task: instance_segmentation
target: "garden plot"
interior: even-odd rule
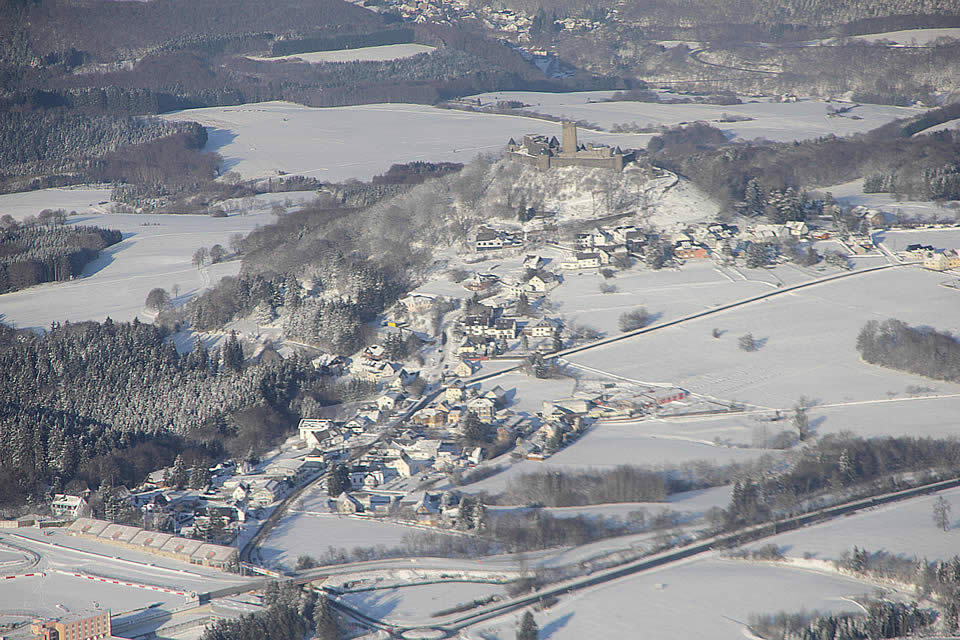
[[[615,123],[636,123],[641,126],[669,126],[699,121],[705,121],[721,129],[734,139],[747,140],[762,138],[777,141],[789,141],[815,138],[831,134],[842,136],[868,131],[896,119],[917,115],[926,109],[880,105],[859,105],[844,117],[827,117],[828,109],[837,105],[815,100],[803,100],[795,103],[751,102],[739,105],[665,104],[623,101],[619,102],[604,102],[613,92],[601,91],[549,94],[522,91],[485,93],[471,98],[479,98],[484,103],[500,101],[518,101],[528,105],[527,109],[557,117],[587,121],[609,130]],[[753,119],[752,120],[722,123],[718,122],[725,114]]]
[[[883,400],[909,386],[930,386],[929,379],[862,363],[856,350],[856,338],[865,321],[895,317],[913,325],[927,325],[956,333],[960,328],[956,315],[957,301],[954,293],[938,286],[944,275],[913,268],[895,268],[830,282],[791,292],[571,356],[569,362],[633,380],[656,381],[681,387],[692,393],[740,401],[767,408],[789,408],[803,395],[824,405]],[[738,348],[739,337],[752,333],[760,348],[750,353]],[[936,386],[943,394],[960,392],[960,385],[937,382]],[[923,420],[921,413],[903,429],[907,432]],[[713,327],[725,332],[718,339],[710,336]]]
[[[94,225],[123,231],[124,240],[104,250],[96,260],[87,265],[81,278],[68,282],[48,283],[0,296],[0,320],[19,328],[47,329],[52,322],[93,320],[102,321],[108,316],[117,321],[130,321],[138,317],[143,321],[152,321],[155,313],[144,308],[145,297],[153,289],[159,287],[171,291],[174,285],[179,285],[179,296],[173,300],[174,304],[182,304],[227,275],[234,275],[239,271],[240,261],[232,261],[209,264],[198,270],[190,261],[197,248],[220,244],[228,248],[230,237],[236,233],[247,234],[257,226],[270,223],[273,219],[268,213],[217,218],[194,215],[162,215],[106,214],[75,216],[68,219],[70,224]]]
[[[245,178],[276,176],[281,172],[309,176],[329,181],[342,181],[352,178],[367,180],[388,170],[392,164],[419,160],[467,163],[480,153],[500,153],[509,138],[532,132],[559,136],[560,124],[525,117],[464,112],[410,104],[380,104],[325,108],[313,108],[277,101],[237,106],[194,109],[163,115],[164,119],[198,122],[209,129],[206,150],[220,153],[225,159],[223,171],[238,171]],[[627,147],[645,146],[648,136],[591,132],[590,139],[606,144]]]
[[[751,613],[771,613],[781,610],[798,611],[802,608],[826,611],[858,611],[859,607],[847,598],[872,592],[870,586],[852,579],[791,568],[709,558],[704,558],[622,579],[564,597],[546,612],[534,614],[542,637],[554,640],[574,640],[597,637],[597,630],[603,629],[603,637],[620,638],[648,637],[653,638],[706,638],[712,640],[740,640],[746,635],[746,624]],[[473,639],[514,638],[517,613],[495,624],[482,623],[471,628],[467,637]]]
[[[439,584],[419,585],[344,594],[340,599],[368,614],[390,623],[412,625],[429,625],[437,623],[436,613],[464,604],[502,594],[502,587],[490,584],[463,582],[444,582]]]
[[[855,545],[870,552],[883,551],[906,558],[949,559],[960,553],[960,488],[874,508],[871,510],[832,520],[807,529],[802,529],[769,538],[758,545],[775,543],[784,554],[793,557],[802,557],[809,552],[816,559],[836,560]],[[934,525],[932,515],[933,505],[940,495],[952,505],[950,529],[946,533]]]
[[[249,56],[250,59],[260,61],[273,61],[277,62],[298,61],[310,63],[339,62],[368,61],[388,61],[411,57],[423,53],[433,52],[436,48],[431,46],[409,43],[411,44],[397,44],[347,49],[302,53],[278,57],[259,57]]]
[[[75,211],[82,214],[93,213],[103,213],[110,208],[111,186],[96,187],[54,188],[15,193],[0,194],[0,216],[10,214],[15,220],[21,220],[29,216],[35,216],[44,209],[63,209],[68,212]]]

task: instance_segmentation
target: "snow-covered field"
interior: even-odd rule
[[[848,578],[798,569],[710,558],[705,558],[621,579],[565,597],[548,611],[534,614],[542,637],[552,640],[579,640],[585,638],[692,638],[740,640],[745,636],[745,625],[751,613],[773,613],[780,610],[798,611],[802,608],[841,611],[858,611],[858,606],[846,598],[872,592],[869,586]],[[476,625],[466,636],[474,640],[512,639],[519,613],[495,623]]]
[[[871,42],[881,42],[886,41],[907,46],[928,46],[936,40],[942,38],[960,39],[960,28],[937,28],[901,30],[853,36],[850,38]]]
[[[802,100],[796,103],[750,102],[738,105],[664,104],[625,101],[615,102],[599,102],[612,95],[612,91],[600,91],[565,93],[547,93],[514,91],[485,93],[477,95],[483,103],[511,100],[529,105],[528,109],[554,116],[587,121],[608,129],[615,123],[636,123],[641,126],[669,126],[698,121],[708,121],[736,139],[747,140],[762,138],[778,141],[802,140],[832,134],[840,136],[871,130],[889,121],[922,113],[925,109],[863,104],[855,108],[845,117],[827,117],[827,111],[831,104],[816,100]],[[719,123],[723,114],[754,118],[748,121]]]
[[[526,473],[533,473],[548,470],[580,470],[592,468],[607,468],[623,465],[658,467],[664,465],[676,465],[704,460],[719,464],[752,460],[769,453],[777,453],[764,450],[717,446],[693,439],[678,438],[668,432],[668,428],[660,428],[661,434],[651,435],[635,423],[627,424],[602,424],[593,428],[579,440],[544,461],[522,461],[512,465],[502,472],[473,484],[465,486],[463,490],[473,492],[485,491],[495,493],[503,491],[509,482]]]
[[[729,504],[732,490],[732,486],[720,486],[707,489],[677,493],[672,495],[664,502],[640,502],[618,503],[565,507],[545,507],[542,511],[558,518],[583,516],[590,517],[610,517],[624,519],[629,518],[632,512],[643,510],[649,515],[654,515],[662,510],[670,510],[689,518],[699,518],[713,507],[726,508]],[[507,507],[488,506],[488,510],[492,513],[513,511],[524,507]]]
[[[370,61],[388,61],[411,57],[423,53],[428,53],[435,50],[434,46],[411,44],[396,44],[368,47],[303,53],[279,57],[249,57],[254,60],[283,62],[288,61],[301,61],[311,63],[335,62]]]
[[[284,102],[269,102],[236,106],[188,110],[162,116],[172,120],[194,120],[209,128],[207,150],[220,152],[225,158],[225,170],[235,170],[245,177],[275,176],[279,170],[333,181],[351,178],[367,179],[388,169],[392,164],[416,160],[466,162],[479,153],[501,151],[507,139],[529,133],[559,135],[559,124],[524,117],[462,112],[408,104],[379,104],[329,108],[311,108]],[[853,113],[862,119],[826,117],[827,103],[805,101],[791,104],[761,103],[727,106],[697,105],[665,105],[633,102],[599,103],[587,102],[609,96],[612,92],[584,92],[564,94],[505,92],[480,95],[481,100],[520,100],[545,113],[598,122],[604,128],[623,121],[671,125],[699,120],[717,120],[724,112],[756,118],[752,121],[721,124],[721,128],[742,139],[764,137],[776,140],[806,139],[831,133],[842,135],[868,130],[893,119],[920,113],[921,109],[868,105],[857,107]],[[580,138],[629,148],[645,146],[650,134],[619,134],[583,131]]]
[[[800,557],[809,552],[816,558],[831,560],[837,559],[855,545],[873,552],[881,550],[908,558],[949,559],[960,552],[960,488],[884,506],[808,528],[787,533],[765,540],[762,544],[776,543],[786,556]],[[952,506],[952,520],[949,531],[945,532],[934,525],[932,517],[933,504],[941,494]]]
[[[960,228],[939,228],[937,229],[924,229],[884,232],[879,235],[885,247],[894,252],[905,250],[909,244],[920,244],[931,245],[943,249],[949,249],[960,248]]]
[[[953,332],[960,330],[956,314],[957,300],[954,293],[939,286],[945,276],[915,268],[893,268],[802,289],[602,347],[569,357],[569,361],[631,379],[669,383],[700,394],[775,408],[790,408],[802,394],[823,404],[887,400],[890,393],[902,393],[907,386],[932,386],[925,378],[868,365],[860,360],[855,347],[857,334],[867,320],[895,317],[913,325],[927,325]],[[762,344],[759,350],[750,353],[738,349],[738,337],[750,333]],[[940,393],[959,393],[960,384],[935,383]],[[920,413],[904,430],[918,429],[924,420]],[[719,339],[711,336],[712,327],[724,331]]]
[[[44,209],[64,209],[68,212],[75,211],[81,214],[106,212],[110,204],[111,190],[110,186],[100,187],[54,188],[16,193],[0,194],[0,216],[10,214],[14,219],[21,220],[29,216],[35,216]]]
[[[180,295],[174,302],[181,304],[227,275],[235,275],[239,269],[239,260],[210,264],[198,270],[190,261],[197,248],[221,244],[228,249],[230,237],[236,233],[246,235],[257,226],[271,223],[272,217],[268,212],[245,216],[233,215],[225,218],[191,215],[94,214],[69,217],[69,224],[95,225],[122,231],[125,239],[101,252],[100,257],[87,266],[82,277],[74,281],[45,284],[0,296],[0,320],[20,328],[47,328],[54,321],[103,320],[108,316],[117,321],[129,321],[138,316],[143,321],[152,321],[154,313],[145,309],[144,300],[151,289],[159,287],[169,290],[179,284]]]
[[[319,560],[330,548],[345,549],[364,548],[381,546],[390,547],[402,546],[404,536],[417,533],[420,529],[384,521],[316,512],[292,511],[282,518],[260,548],[259,555],[267,566],[284,565],[292,569],[299,555],[311,555]]]
[[[905,216],[929,219],[936,217],[943,219],[955,219],[958,214],[958,209],[954,208],[955,203],[947,201],[941,205],[931,201],[897,201],[892,194],[884,193],[863,193],[863,179],[853,181],[823,188],[822,192],[830,192],[838,202],[852,206],[859,205],[892,213],[899,213]]]
[[[434,623],[433,614],[452,607],[496,594],[502,594],[502,587],[488,584],[444,582],[439,584],[409,586],[398,588],[345,594],[341,599],[370,615],[395,624],[427,625]]]
[[[625,271],[617,271],[614,278],[606,279],[595,269],[563,272],[564,282],[550,293],[554,311],[567,322],[592,327],[607,335],[619,334],[619,316],[642,306],[659,322],[710,308],[738,299],[769,292],[776,285],[771,281],[774,271],[719,268],[710,260],[692,261],[681,269],[652,271],[640,265]],[[601,284],[616,286],[617,291],[603,294],[600,289]],[[790,265],[777,270],[788,272],[796,269]]]
[[[471,113],[410,104],[378,104],[328,108],[312,108],[285,102],[266,102],[239,106],[187,110],[161,116],[167,119],[196,121],[208,127],[209,140],[205,150],[218,152],[225,157],[224,171],[237,170],[244,178],[276,176],[278,171],[315,177],[323,180],[338,181],[354,178],[365,180],[384,172],[393,164],[418,160],[429,161],[467,162],[480,153],[500,153],[509,138],[532,132],[560,136],[560,124],[525,117]],[[645,146],[648,136],[591,132],[582,139],[627,147]]]

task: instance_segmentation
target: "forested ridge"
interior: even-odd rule
[[[40,496],[48,485],[60,490],[74,482],[93,487],[105,481],[131,485],[186,450],[190,459],[210,459],[227,454],[244,455],[249,449],[263,447],[289,426],[292,402],[322,382],[309,364],[292,358],[274,365],[245,364],[236,338],[229,339],[223,348],[210,351],[200,343],[188,354],[178,354],[163,329],[139,323],[117,323],[109,321],[55,324],[44,336],[0,326],[0,504],[15,504]]]
[[[31,225],[18,225],[5,229],[0,228],[0,294],[25,288],[43,282],[67,280],[80,275],[85,265],[97,257],[101,250],[122,240],[122,234],[118,231],[92,226],[60,226],[35,224]]]
[[[56,110],[44,112],[0,112],[0,192],[87,182],[126,182],[162,184],[166,190],[175,191],[182,185],[198,185],[213,179],[219,160],[218,155],[200,152],[207,141],[206,129],[194,122],[168,122],[156,119],[133,117],[91,116],[78,113]]]

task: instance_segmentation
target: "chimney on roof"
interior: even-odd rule
[[[578,148],[577,137],[577,127],[574,122],[564,121],[562,124],[562,152],[566,154],[575,154]]]

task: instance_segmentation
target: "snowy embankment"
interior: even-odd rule
[[[802,557],[807,553],[820,560],[837,560],[855,545],[870,552],[882,551],[906,558],[926,558],[931,561],[938,559],[947,560],[958,554],[957,536],[960,525],[960,489],[952,489],[932,495],[894,503],[827,522],[811,528],[800,529],[769,538],[755,546],[775,544],[789,557]],[[949,530],[945,532],[934,525],[932,515],[934,502],[941,496],[954,507]]]

